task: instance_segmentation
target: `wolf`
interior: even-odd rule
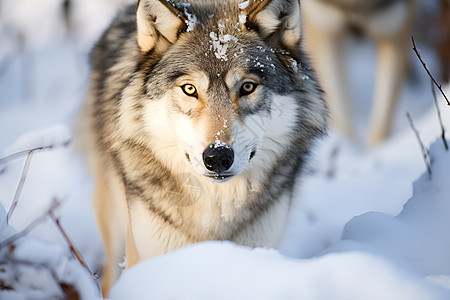
[[[105,247],[106,264],[103,271],[102,288],[105,294],[118,274],[117,262],[122,259],[125,248],[127,269],[140,261],[193,243],[210,240],[227,240],[252,247],[276,247],[284,233],[295,185],[307,161],[315,140],[325,134],[327,126],[327,108],[315,76],[300,48],[301,35],[300,6],[298,0],[140,0],[136,6],[130,6],[117,16],[93,50],[91,79],[84,119],[89,162],[95,178],[93,201]]]
[[[388,137],[390,133],[397,103],[402,85],[408,72],[409,64],[409,52],[410,40],[416,8],[416,0],[302,0],[302,17],[304,25],[304,38],[305,51],[312,57],[312,64],[318,73],[318,77],[326,93],[326,97],[335,125],[345,134],[351,138],[355,137],[349,89],[345,74],[345,51],[344,42],[346,37],[356,34],[368,37],[374,41],[377,51],[377,67],[372,109],[367,142],[369,146],[375,146]]]

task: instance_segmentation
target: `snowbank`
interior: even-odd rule
[[[371,212],[355,217],[346,224],[342,237],[342,241],[331,247],[327,252],[358,250],[379,254],[389,258],[399,264],[407,265],[423,276],[449,274],[450,266],[450,238],[446,233],[450,232],[450,184],[448,184],[448,174],[450,174],[450,151],[445,151],[442,140],[438,139],[431,145],[429,154],[430,156],[432,173],[431,177],[425,172],[413,185],[413,197],[405,204],[401,213],[395,217],[383,213]]]
[[[387,299],[398,300],[448,299],[450,292],[439,289],[397,268],[381,257],[360,252],[335,253],[309,260],[294,260],[281,255],[276,250],[262,249],[251,249],[225,242],[204,242],[184,248],[162,256],[142,262],[123,273],[111,292],[111,299],[142,299],[144,294],[146,299],[256,299],[260,300],[271,299],[297,299],[320,300],[328,299],[341,300]]]

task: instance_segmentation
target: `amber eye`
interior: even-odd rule
[[[198,98],[197,91],[196,87],[194,85],[190,84],[185,84],[181,86],[181,88],[185,94],[189,96]]]
[[[254,92],[257,86],[257,84],[252,82],[245,82],[241,87],[240,92],[240,96],[245,96],[250,94]]]

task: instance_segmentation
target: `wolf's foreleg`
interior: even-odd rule
[[[116,181],[112,174],[102,170],[96,173],[96,178],[93,199],[94,207],[97,218],[98,225],[103,239],[105,255],[105,262],[102,274],[102,290],[104,297],[107,297],[110,288],[112,284],[118,276],[120,271],[119,264],[123,257],[124,253],[125,236],[126,232],[126,219],[127,209],[123,187],[117,179]]]

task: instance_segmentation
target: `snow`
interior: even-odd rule
[[[179,299],[181,294],[183,299],[268,299],[427,299],[444,299],[449,294],[422,281],[416,277],[394,268],[390,263],[383,258],[361,252],[336,253],[308,260],[296,260],[280,255],[277,251],[269,249],[252,249],[234,245],[228,242],[203,242],[154,259],[145,261],[124,272],[111,291],[110,299],[142,299],[142,294],[151,299]]]
[[[428,173],[424,173],[418,180],[413,183],[413,196],[404,206],[400,214],[394,217],[387,214],[376,212],[369,212],[353,218],[346,225],[343,232],[341,241],[328,250],[333,252],[337,249],[356,250],[363,248],[367,251],[379,254],[410,267],[423,276],[448,273],[450,266],[450,241],[443,233],[450,230],[450,219],[448,215],[450,208],[450,186],[448,182],[448,178],[450,163],[450,151],[445,151],[442,141],[438,140],[431,145],[430,152],[432,164],[432,175],[430,180]]]
[[[245,24],[247,20],[247,15],[246,15],[242,13],[239,15],[239,23],[241,24]]]
[[[210,32],[210,44],[211,42],[210,50],[213,50],[216,57],[216,58],[221,60],[222,61],[227,61],[228,59],[227,53],[229,46],[230,41],[234,41],[233,42],[237,41],[237,38],[232,35],[224,33],[225,27],[221,22],[219,22],[218,27],[219,32],[218,33],[214,32]]]
[[[72,139],[72,135],[70,130],[68,127],[61,124],[57,124],[47,128],[35,130],[26,133],[18,138],[15,143],[6,149],[4,155],[10,155],[22,151],[29,149],[33,149],[41,147],[47,145],[55,146],[55,147],[63,145],[70,142]]]
[[[238,4],[239,9],[243,10],[249,6],[250,2],[250,0],[247,0]]]
[[[312,162],[296,192],[287,232],[279,249],[252,249],[225,242],[205,242],[189,246],[156,258],[147,260],[124,272],[112,290],[111,299],[347,299],[450,299],[450,186],[448,182],[450,151],[445,151],[440,137],[440,129],[432,99],[429,80],[419,62],[413,59],[413,76],[403,90],[392,137],[377,148],[368,149],[363,146],[373,86],[374,53],[370,43],[351,42],[347,47],[352,50],[349,66],[358,135],[358,142],[350,142],[334,131],[316,146]],[[64,27],[59,0],[41,0],[39,6],[30,0],[0,1],[0,142],[0,157],[37,147],[53,147],[33,153],[28,173],[16,208],[7,225],[6,215],[16,192],[27,154],[6,162],[0,162],[0,243],[20,231],[45,214],[55,199],[61,203],[54,213],[91,271],[96,273],[101,267],[104,255],[90,200],[93,183],[76,143],[74,126],[88,83],[88,54],[90,46],[108,23],[116,9],[128,1],[86,0],[73,1],[72,27]],[[64,297],[61,283],[72,285],[85,299],[97,299],[101,297],[95,280],[74,258],[52,219],[46,216],[30,233],[16,240],[13,247],[0,246],[0,283],[15,288],[11,290],[0,290],[0,299],[44,299]],[[431,158],[432,177],[428,177],[418,144],[405,116],[406,110],[410,113]],[[234,38],[225,34],[220,30],[211,36],[212,49],[218,59],[226,59],[227,48]],[[417,44],[432,73],[436,64],[432,52],[424,45]],[[438,99],[445,127],[450,130],[450,111],[438,93]]]
[[[185,22],[187,26],[187,27],[186,31],[189,32],[193,30],[198,22],[198,20],[196,16],[195,15],[188,12],[188,7],[192,6],[191,5],[190,3],[180,3],[179,6],[184,8],[184,15],[186,18]]]

